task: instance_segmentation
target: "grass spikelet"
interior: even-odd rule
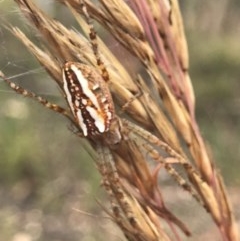
[[[189,67],[188,51],[178,1],[116,0],[101,0],[97,2],[88,0],[57,0],[68,8],[81,28],[82,32],[66,28],[63,24],[44,13],[32,0],[15,0],[19,8],[40,35],[42,43],[41,48],[35,44],[19,29],[13,26],[7,26],[14,36],[20,40],[39,62],[61,89],[63,98],[67,99],[63,88],[62,67],[66,60],[73,61],[90,66],[98,73],[102,73],[98,63],[103,62],[110,79],[109,87],[114,100],[114,104],[120,109],[116,114],[118,119],[110,129],[119,126],[121,139],[118,143],[108,144],[112,133],[98,141],[88,137],[89,144],[99,153],[95,163],[102,177],[102,185],[108,194],[111,205],[111,211],[107,210],[112,219],[122,230],[127,240],[146,241],[160,240],[164,241],[173,240],[182,240],[179,230],[187,236],[191,235],[189,225],[184,223],[168,206],[165,200],[158,177],[161,164],[180,186],[191,193],[196,200],[208,211],[218,228],[223,240],[230,241],[238,241],[238,232],[222,179],[209,155],[195,118],[195,96],[188,71]],[[96,21],[120,44],[128,51],[129,56],[134,57],[140,66],[141,70],[136,69],[136,73],[131,73],[111,51],[98,35],[96,40],[99,52],[94,54],[93,47],[93,40],[88,37],[91,21]],[[79,131],[79,126],[70,110],[61,110],[57,107],[46,102],[47,107],[66,116]],[[18,86],[13,87],[7,77],[2,73],[1,77],[17,92]],[[27,95],[43,104],[43,99],[33,94]],[[178,172],[176,165],[183,169],[184,175]],[[183,179],[188,176],[188,180]]]

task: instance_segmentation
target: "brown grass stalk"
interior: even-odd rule
[[[128,240],[174,240],[161,223],[165,220],[176,240],[181,239],[175,226],[182,230],[186,235],[190,235],[189,228],[167,208],[157,179],[160,165],[165,166],[166,170],[181,183],[181,176],[177,177],[173,166],[174,162],[182,166],[191,184],[187,182],[182,183],[183,187],[195,195],[212,217],[219,229],[223,240],[238,241],[238,232],[222,179],[209,155],[195,119],[195,97],[189,74],[188,51],[180,12],[177,0],[170,1],[136,0],[128,1],[129,5],[123,0],[101,0],[97,3],[87,0],[85,2],[90,16],[102,26],[141,63],[144,74],[136,73],[130,75],[127,70],[99,37],[98,43],[102,59],[106,66],[110,76],[110,89],[116,105],[121,107],[128,103],[124,109],[125,114],[132,122],[119,118],[123,124],[122,133],[124,140],[116,146],[107,146],[89,140],[90,144],[99,151],[99,160],[95,160],[103,181],[103,186],[109,194],[109,199],[112,205],[112,211],[107,212],[122,230]],[[89,27],[85,22],[79,0],[57,0],[69,8],[85,34],[85,36],[65,27],[59,22],[48,16],[30,0],[15,0],[21,11],[41,35],[43,47],[39,49],[20,29],[10,26],[6,26],[27,48],[35,57],[62,90],[61,65],[67,60],[75,61],[89,65],[97,69],[96,60],[88,40]],[[150,156],[157,163],[152,171],[146,156]],[[65,113],[72,123],[77,124],[70,113]],[[9,83],[7,78],[3,76],[4,80]],[[190,159],[195,163],[195,168]]]

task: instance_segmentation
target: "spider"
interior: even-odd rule
[[[116,113],[112,97],[108,85],[110,78],[107,70],[100,56],[97,41],[97,35],[90,21],[90,18],[84,1],[80,1],[80,6],[90,30],[89,37],[92,48],[100,73],[92,67],[85,64],[70,61],[66,61],[63,65],[62,70],[62,78],[63,82],[62,87],[67,102],[71,112],[57,105],[52,103],[40,96],[19,86],[3,76],[4,81],[16,92],[22,95],[35,99],[46,107],[67,117],[77,129],[77,134],[82,137],[86,138],[95,144],[100,152],[104,153],[108,148],[111,150],[118,147],[123,141],[132,140],[138,142],[136,137],[141,138],[142,144],[137,144],[140,150],[144,148],[150,157],[165,167],[166,169],[183,188],[191,193],[197,201],[202,202],[196,192],[176,171],[171,165],[165,162],[157,149],[153,147],[154,145],[162,149],[181,163],[186,169],[191,167],[190,163],[186,161],[165,143],[157,137],[133,123],[125,119],[120,118]],[[112,162],[111,151],[109,155],[103,155],[102,159],[106,159],[108,162]]]

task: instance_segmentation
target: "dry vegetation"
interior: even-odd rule
[[[121,108],[120,113],[124,111],[124,118],[119,117],[123,139],[116,145],[112,145],[103,140],[95,142],[90,137],[89,142],[98,152],[96,160],[97,167],[102,177],[102,184],[109,195],[112,210],[105,210],[112,219],[122,230],[127,240],[182,240],[175,226],[188,236],[192,234],[188,226],[168,208],[161,191],[158,176],[160,168],[165,168],[169,174],[183,189],[189,192],[208,213],[218,228],[223,240],[238,241],[238,232],[225,189],[223,181],[213,162],[200,133],[195,117],[195,99],[190,77],[188,73],[189,68],[187,47],[181,15],[177,1],[162,1],[132,0],[127,2],[120,0],[102,0],[97,3],[85,0],[89,15],[109,32],[121,45],[125,47],[134,60],[139,62],[141,66],[141,73],[136,67],[136,72],[130,74],[122,64],[111,52],[99,37],[98,42],[101,58],[107,68],[110,78],[109,86],[115,105]],[[63,63],[67,60],[83,63],[93,67],[98,71],[98,67],[88,36],[90,30],[81,6],[81,1],[75,0],[59,1],[69,9],[81,27],[85,35],[68,28],[47,15],[30,0],[15,0],[21,11],[41,35],[42,46],[37,46],[19,29],[13,26],[7,26],[14,36],[20,40],[35,57],[61,89],[63,89],[61,71]],[[18,92],[36,99],[48,108],[49,104],[46,100],[15,86],[2,74],[5,81]],[[78,125],[69,110],[60,111],[79,129]],[[185,173],[182,177],[174,167],[182,167]],[[163,222],[167,223],[168,229],[164,227]],[[188,180],[183,179],[187,176]]]

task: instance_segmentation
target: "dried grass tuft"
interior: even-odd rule
[[[124,233],[128,240],[172,240],[166,232],[162,224],[162,219],[166,222],[177,240],[181,240],[175,226],[181,229],[186,235],[190,235],[189,228],[166,207],[157,178],[160,167],[164,166],[171,175],[202,204],[212,217],[217,226],[224,240],[238,241],[238,232],[221,176],[210,158],[203,139],[201,135],[194,115],[195,99],[190,77],[188,73],[189,64],[187,46],[178,1],[157,1],[135,0],[128,1],[129,5],[124,0],[100,0],[96,3],[86,0],[85,4],[91,17],[101,25],[132,55],[140,62],[143,68],[144,74],[136,73],[132,76],[99,37],[98,41],[101,57],[106,66],[110,76],[110,88],[116,105],[121,107],[132,100],[124,109],[126,116],[132,121],[122,120],[127,139],[119,144],[117,148],[111,147],[101,150],[100,160],[95,160],[103,180],[103,186],[108,193],[112,208],[108,213]],[[42,11],[30,0],[15,0],[23,14],[42,36],[43,47],[39,48],[18,28],[10,26],[8,28],[28,49],[62,89],[61,70],[62,64],[67,60],[77,61],[92,66],[97,69],[96,60],[87,37],[89,31],[88,26],[83,18],[79,0],[57,0],[69,8],[86,35],[84,35],[65,27],[59,22],[48,16]],[[190,183],[184,181],[173,167],[173,163],[178,163],[184,170],[189,179]],[[156,161],[155,169],[151,170],[147,156]]]

